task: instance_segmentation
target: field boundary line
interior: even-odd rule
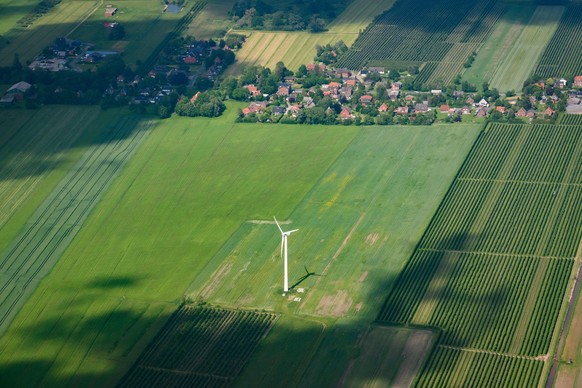
[[[534,184],[541,185],[553,185],[569,187],[582,187],[582,183],[563,182],[537,181],[513,180],[509,179],[505,180],[501,179],[480,178],[461,177],[457,179],[460,181],[475,182],[481,182],[485,183],[488,182],[505,184],[506,183],[529,184],[536,185]]]
[[[419,248],[418,251],[434,252],[438,252],[454,254],[476,254],[503,257],[528,258],[534,259],[555,260],[576,260],[576,257],[548,256],[543,256],[527,254],[504,253],[498,252],[477,251],[461,250],[454,250],[431,248]]]
[[[104,2],[104,0],[100,0],[98,5],[83,18],[75,27],[64,36],[67,38],[74,32],[90,17],[99,9],[101,8]]]
[[[534,356],[528,356],[514,353],[500,352],[493,351],[484,349],[474,348],[468,348],[441,344],[436,347],[458,351],[467,352],[505,357],[517,359],[521,359],[544,362],[548,355]]]

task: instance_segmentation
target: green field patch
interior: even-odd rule
[[[516,41],[516,36],[519,36],[531,18],[536,7],[532,4],[508,4],[505,11],[500,18],[488,37],[478,51],[472,66],[463,73],[462,79],[467,81],[476,85],[480,85],[484,82],[490,82],[497,68],[503,64]]]
[[[501,65],[497,67],[491,79],[490,86],[496,88],[501,91],[516,90],[520,90],[523,86],[523,82],[531,75],[537,63],[553,35],[558,27],[561,18],[566,9],[564,6],[538,6],[527,24],[514,42],[512,47]]]
[[[219,303],[274,309],[280,305],[306,313],[327,316],[364,315],[375,316],[383,296],[376,292],[379,283],[390,284],[413,248],[444,190],[477,134],[476,128],[470,126],[408,127],[365,128],[319,180],[287,219],[286,227],[300,230],[289,238],[289,283],[295,292],[282,298],[283,264],[280,255],[280,235],[270,216],[257,220],[249,220],[234,233],[191,286],[189,292],[192,297]],[[448,151],[453,143],[459,151],[453,155]],[[306,293],[297,292],[301,287]]]

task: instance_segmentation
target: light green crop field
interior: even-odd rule
[[[217,286],[208,296],[209,301],[224,298],[232,307],[250,304],[241,298],[226,299],[223,295],[237,295],[224,287],[223,280],[237,278],[239,290],[256,290],[254,306],[274,306],[276,311],[283,314],[265,340],[265,347],[283,338],[297,354],[324,354],[353,347],[352,339],[369,329],[367,324],[335,324],[339,316],[370,318],[380,309],[385,292],[375,292],[392,284],[478,133],[476,126],[453,126],[372,128],[233,124],[235,108],[231,105],[222,119],[171,118],[157,125],[95,208],[50,274],[43,280],[0,340],[0,379],[13,386],[48,385],[110,385],[121,378],[178,305],[186,290],[209,285],[195,278],[220,264],[217,259],[226,252],[229,260],[235,255],[224,247],[244,248],[237,266],[224,277],[214,276]],[[302,275],[302,265],[325,277],[311,276],[301,285],[308,289],[301,304],[280,296],[281,264],[277,255],[279,239],[274,224],[254,224],[251,220],[270,220],[274,214],[302,229],[291,238],[292,280]],[[299,358],[289,374],[306,372],[303,382],[342,377],[338,370],[346,366],[355,353],[345,352],[334,368]],[[264,274],[256,277],[234,276],[244,265],[250,244],[255,246],[253,259]],[[299,317],[304,313],[319,316],[314,322]],[[256,357],[266,356],[261,344]],[[300,340],[292,335],[306,332]],[[282,352],[275,356],[283,359],[287,355]],[[253,357],[249,365],[258,365]]]
[[[518,37],[526,26],[536,8],[534,4],[508,4],[506,10],[503,15],[499,18],[497,23],[486,40],[479,49],[472,66],[463,73],[462,79],[480,86],[484,82],[490,82],[497,69],[503,64],[516,41],[516,37]]]
[[[395,0],[385,0],[372,2],[364,0],[355,0],[329,25],[328,31],[321,33],[297,32],[237,31],[233,32],[246,34],[248,37],[242,48],[237,54],[237,63],[229,69],[229,73],[234,74],[247,65],[260,65],[273,68],[277,62],[282,61],[292,70],[297,70],[300,65],[313,62],[316,51],[314,46],[319,45],[333,44],[341,40],[349,46],[355,41],[359,34],[376,16],[389,9],[393,4]]]
[[[516,90],[521,90],[523,83],[531,74],[547,45],[557,28],[565,8],[562,6],[538,6],[527,24],[514,42],[511,49],[503,61],[501,65],[497,67],[491,79],[490,86],[501,91]]]

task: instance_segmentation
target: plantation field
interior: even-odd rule
[[[539,379],[556,337],[555,330],[582,234],[582,227],[578,222],[582,212],[580,203],[582,176],[578,168],[582,157],[581,125],[536,125],[532,126],[491,124],[479,138],[388,298],[378,320],[404,324],[408,323],[433,326],[443,330],[437,350],[432,355],[419,380],[419,386],[440,386],[464,379],[479,386],[506,385],[530,386]],[[479,365],[474,375],[464,376],[472,363]]]
[[[338,66],[344,66],[353,69],[359,69],[367,65],[375,65],[401,69],[412,65],[422,68],[417,81],[422,84],[428,83],[449,82],[462,70],[463,64],[485,39],[503,11],[504,5],[493,0],[484,2],[471,3],[460,1],[449,2],[440,1],[400,2],[374,21],[356,40],[350,50],[342,55],[338,61]]]
[[[472,66],[463,72],[462,79],[476,85],[480,85],[484,82],[490,82],[496,70],[501,66],[508,56],[516,41],[516,37],[520,35],[528,23],[536,8],[535,4],[508,4],[505,11],[501,16],[488,37],[478,51]]]
[[[491,80],[490,86],[502,91],[514,90],[515,91],[521,90],[523,83],[531,74],[555,32],[562,16],[566,8],[562,6],[538,6],[527,24],[518,36],[503,62],[495,71]]]
[[[553,36],[547,45],[535,70],[535,74],[544,78],[553,77],[571,77],[582,74],[582,54],[580,51],[581,39],[579,31],[582,24],[582,4],[569,4],[566,9]]]
[[[45,15],[24,31],[20,33],[8,44],[3,44],[0,50],[0,66],[7,66],[11,65],[15,54],[18,54],[21,62],[24,63],[28,60],[32,60],[36,55],[40,54],[45,47],[54,42],[57,37],[69,37],[85,19],[95,12],[99,11],[100,2],[96,0],[95,1],[75,0],[64,1],[53,8]]]
[[[228,72],[235,74],[247,65],[261,65],[273,68],[277,62],[282,61],[291,69],[297,70],[301,64],[312,63],[316,54],[315,45],[333,44],[341,40],[349,47],[356,39],[360,31],[373,21],[374,17],[393,6],[394,0],[386,0],[370,2],[365,0],[354,0],[328,27],[328,31],[320,33],[298,32],[237,31],[233,32],[247,34],[247,39],[242,48],[237,54],[237,63]]]
[[[197,386],[220,387],[230,385],[247,362],[254,349],[267,333],[278,317],[272,313],[260,313],[247,311],[218,309],[209,307],[181,307],[168,321],[137,361],[120,384],[125,387],[136,387],[166,385],[175,386]]]

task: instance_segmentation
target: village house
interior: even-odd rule
[[[440,113],[446,113],[448,114],[451,108],[449,108],[451,107],[445,104],[444,104],[440,106]]]
[[[414,100],[414,96],[409,94],[410,95],[406,95],[404,99],[405,99],[406,102],[413,102]]]
[[[341,120],[344,120],[354,118],[354,116],[352,113],[350,108],[346,106],[344,106],[341,111],[339,115]]]
[[[582,75],[580,76],[576,76],[574,77],[574,81],[573,86],[576,87],[582,87]]]
[[[246,88],[250,93],[251,97],[257,97],[261,96],[261,92],[255,85],[251,84],[252,85],[245,85],[244,88]]]
[[[484,98],[479,101],[478,105],[480,108],[484,108],[489,107],[489,103]]]
[[[385,111],[386,113],[388,109],[388,105],[385,103],[383,103],[378,109],[378,111],[384,113]]]
[[[415,112],[420,113],[424,113],[429,111],[429,108],[427,104],[423,103],[418,103],[416,104],[415,105]]]
[[[295,117],[297,117],[298,113],[302,110],[301,109],[297,104],[293,104],[288,107],[287,112],[290,116]]]
[[[279,84],[278,89],[276,93],[279,96],[288,96],[291,92],[291,85],[284,83],[283,84]]]
[[[196,101],[200,94],[200,92],[198,92],[190,99],[190,103],[194,103]]]
[[[523,108],[519,109],[516,113],[516,116],[519,117],[526,117],[527,111],[526,112],[525,108]]]
[[[110,17],[116,14],[118,10],[117,8],[112,6],[113,5],[107,5],[105,11],[105,15],[106,17]]]
[[[506,112],[505,106],[497,106],[496,105],[495,110],[503,114],[504,113]]]
[[[407,115],[409,110],[408,106],[403,106],[395,109],[394,112],[398,115]]]
[[[353,93],[353,88],[349,87],[350,86],[345,86],[340,89],[340,95],[346,99],[346,100],[350,100]]]
[[[400,93],[400,90],[398,90],[392,89],[388,91],[388,97],[393,101],[395,101],[398,97]]]
[[[265,101],[261,101],[259,102],[252,102],[248,107],[251,113],[258,113],[266,109],[267,105],[267,102]]]
[[[359,98],[361,105],[367,106],[371,104],[373,97],[370,95],[364,95]]]
[[[31,84],[24,81],[21,81],[13,85],[7,90],[5,95],[9,96],[13,96],[14,100],[20,100],[24,99],[24,95],[32,86]]]
[[[535,110],[531,109],[527,111],[526,116],[526,117],[531,118],[535,117],[536,115],[536,114]]]
[[[287,112],[286,111],[285,107],[278,106],[274,106],[272,109],[272,113],[276,115],[283,115]]]
[[[463,106],[462,110],[461,108],[461,112],[464,116],[465,115],[471,114],[471,109],[467,106]]]
[[[544,110],[544,113],[543,111],[544,116],[550,116],[554,115],[555,111],[552,108],[548,107]]]
[[[475,103],[473,98],[472,97],[468,97],[465,101],[468,105],[473,106],[474,106],[474,102]]]
[[[380,74],[380,75],[384,75],[385,73],[385,68],[383,67],[370,67],[367,69],[371,72],[376,72]]]

